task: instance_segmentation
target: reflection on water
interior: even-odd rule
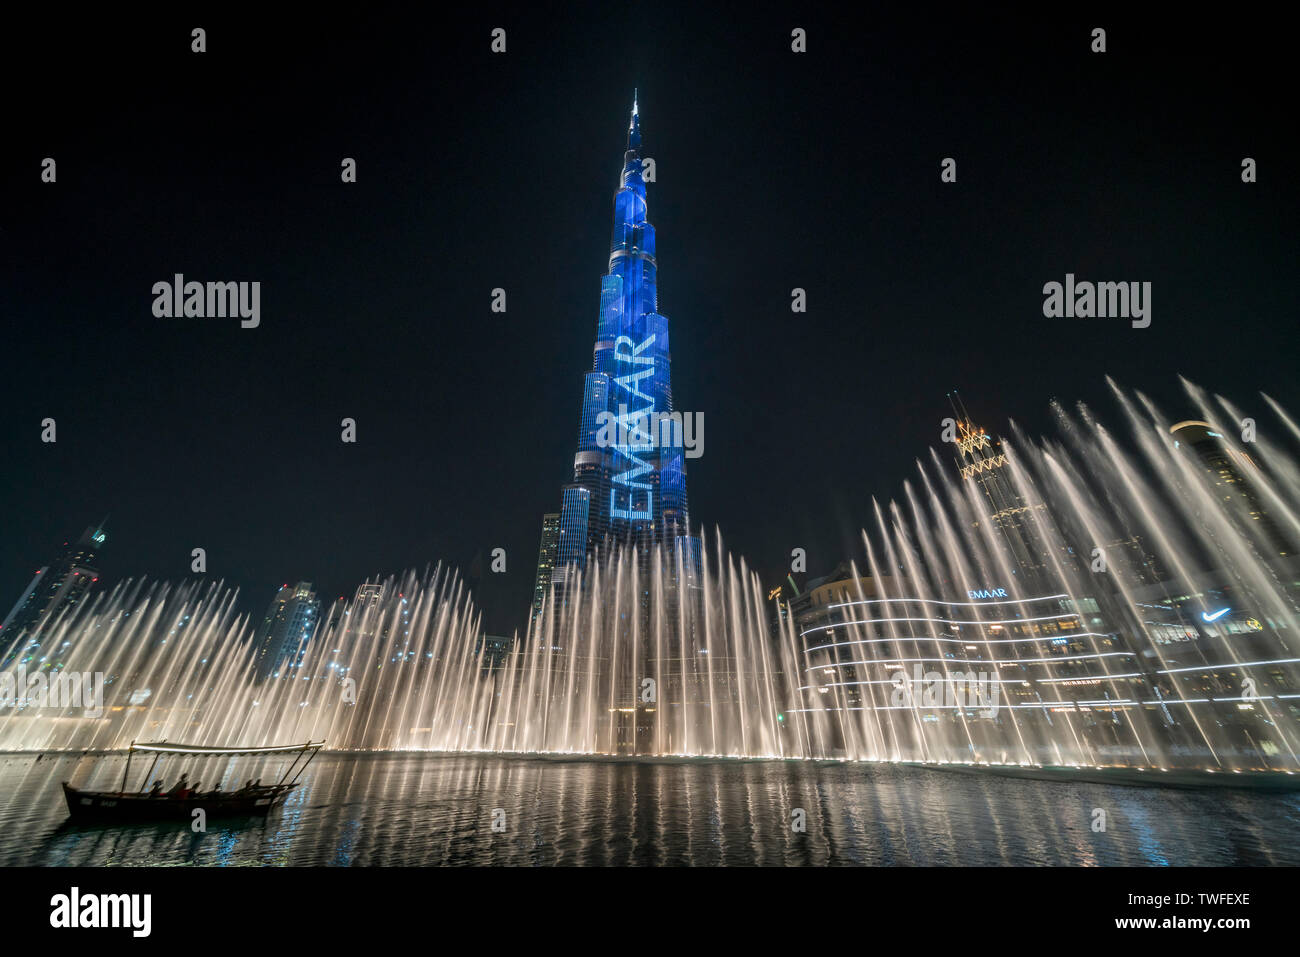
[[[211,821],[206,834],[192,834],[188,825],[70,826],[58,783],[63,779],[101,784],[121,773],[121,759],[84,760],[0,755],[0,865],[19,865],[855,865],[1300,865],[1300,796],[1049,783],[885,765],[760,761],[623,762],[442,755],[321,755],[286,806],[263,820]],[[807,831],[798,834],[790,825],[795,808],[805,809]],[[1097,807],[1107,812],[1105,833],[1091,830]],[[492,831],[494,809],[504,811],[506,832]],[[226,768],[219,776],[239,778],[246,769]]]

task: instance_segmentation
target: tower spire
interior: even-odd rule
[[[634,97],[629,125],[627,149],[632,151],[640,148],[640,131],[637,90],[634,87]]]

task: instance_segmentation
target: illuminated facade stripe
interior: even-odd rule
[[[1084,637],[1109,638],[1108,634],[1088,632],[1070,632],[1065,635],[1000,639],[960,638],[948,636],[904,636],[874,639],[854,639],[809,647],[803,651],[805,655],[821,650],[857,645],[890,644],[901,642],[931,642],[964,645],[1021,644],[1035,642],[1054,642]]]
[[[1252,667],[1268,665],[1300,663],[1300,658],[1288,658],[1259,661],[1241,662],[1228,662],[1180,668],[1158,670],[1156,674],[1169,674],[1189,672],[1203,672],[1221,669],[1230,669],[1236,667]]]
[[[1300,694],[1281,694],[1254,698],[1234,697],[1187,699],[1157,699],[1138,701],[1126,699],[1112,701],[1104,699],[1093,701],[1046,701],[1039,703],[1000,703],[999,709],[1031,710],[1036,711],[1044,710],[1051,711],[1069,710],[1073,706],[1105,709],[1111,707],[1143,707],[1207,705],[1221,703],[1300,699]],[[954,707],[911,705],[902,706],[801,708],[786,709],[786,713],[816,713],[827,711],[869,712],[874,711],[901,710],[934,713],[962,710]],[[978,713],[977,709],[968,709],[972,713]]]
[[[1058,664],[1068,662],[1100,659],[1114,657],[1137,658],[1136,652],[1106,652],[1084,655],[1075,655],[1043,658],[1039,659],[962,659],[940,658],[905,658],[892,656],[883,661],[854,660],[820,664],[806,667],[805,672],[834,667],[877,665],[889,666],[896,662],[911,663],[937,663],[957,666],[967,664],[1010,665],[1037,664]]]
[[[868,599],[828,604],[827,608],[834,608],[877,603],[908,602],[943,605],[947,606],[974,607],[1002,604],[1027,604],[1042,601],[1061,599],[1072,599],[1066,592],[1038,597],[1017,599],[995,600],[986,600],[963,602],[954,602],[923,598],[909,597]]]
[[[987,626],[1061,620],[1082,617],[1077,613],[1066,613],[1057,615],[1027,618],[978,620],[971,621],[965,620],[919,617],[856,619],[819,626],[800,632],[800,637],[820,631],[852,625],[863,625],[883,623],[914,622],[922,622],[958,625],[980,625]]]

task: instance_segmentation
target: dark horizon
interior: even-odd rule
[[[807,549],[810,575],[857,556],[872,497],[893,498],[937,441],[950,390],[959,390],[977,421],[998,433],[1013,419],[1032,436],[1053,432],[1048,401],[1087,402],[1104,422],[1119,425],[1104,376],[1147,393],[1173,421],[1184,417],[1179,374],[1269,420],[1258,392],[1299,409],[1289,309],[1296,257],[1294,154],[1286,131],[1284,40],[1232,24],[1203,28],[1117,16],[1028,20],[995,14],[853,24],[836,13],[762,10],[741,19],[690,7],[625,12],[593,6],[586,11],[457,14],[427,33],[384,11],[345,26],[167,14],[143,27],[93,18],[74,36],[48,22],[24,35],[9,87],[21,90],[5,162],[4,285],[9,314],[0,451],[7,463],[0,553],[0,617],[66,540],[110,512],[100,589],[128,577],[188,579],[191,548],[207,549],[208,577],[240,585],[242,606],[256,618],[282,582],[313,581],[324,604],[370,577],[445,560],[472,580],[487,632],[508,634],[525,625],[542,518],[569,477],[632,89],[638,88],[646,154],[658,163],[647,204],[658,231],[660,309],[671,321],[676,408],[705,414],[705,455],[687,462],[692,518],[777,584],[795,546]],[[1151,281],[1152,327],[1115,320],[1044,319],[1042,285],[1070,273],[1093,281]],[[261,326],[245,331],[236,319],[155,319],[151,286],[178,273],[203,281],[261,281]],[[1108,53],[1089,53],[1091,27],[1107,27]],[[190,27],[205,26],[209,52],[190,53]],[[357,419],[358,444],[339,442],[341,418]],[[808,54],[789,52],[794,26],[808,30]],[[40,182],[42,157],[57,158],[58,183]],[[357,158],[357,183],[340,183],[341,158]],[[940,183],[940,159],[957,159],[957,183]],[[790,313],[791,288],[807,289],[808,312]],[[487,571],[493,548],[507,549],[507,573]],[[494,26],[507,29],[507,53],[488,51]],[[58,443],[40,443],[41,420],[57,419]],[[1241,183],[1244,156],[1258,161],[1259,182]],[[507,290],[507,313],[490,312],[490,292]]]

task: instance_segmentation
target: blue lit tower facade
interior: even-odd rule
[[[561,588],[570,569],[582,569],[594,551],[633,543],[643,556],[658,543],[671,555],[677,546],[689,542],[684,459],[682,445],[660,442],[659,417],[673,414],[668,319],[658,311],[655,230],[648,220],[639,113],[634,97],[619,187],[614,198],[614,216],[608,272],[602,279],[592,369],[585,376],[573,482],[563,488],[558,552],[553,580]]]

